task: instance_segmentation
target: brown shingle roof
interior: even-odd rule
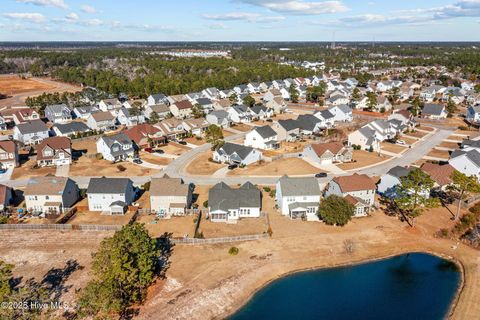
[[[145,123],[146,124],[141,124],[133,127],[125,131],[124,133],[132,140],[138,145],[141,141],[144,138],[149,136],[154,135],[160,131],[160,130],[152,125]]]
[[[376,190],[376,186],[374,182],[371,178],[364,174],[360,175],[356,173],[350,176],[345,176],[335,177],[333,180],[339,185],[342,192],[349,192],[365,190]]]
[[[186,109],[191,109],[193,106],[190,101],[186,100],[184,100],[182,101],[176,102],[175,104],[179,110]]]
[[[329,143],[325,143],[313,144],[311,146],[314,151],[318,156],[322,156],[327,150],[331,151],[334,154],[336,154],[344,148],[343,144],[338,142],[333,142]]]
[[[15,153],[16,148],[16,144],[12,141],[8,140],[4,141],[0,141],[0,149],[3,149],[5,152],[10,153]]]
[[[68,137],[54,136],[56,137],[52,137],[45,139],[38,145],[37,150],[37,160],[51,159],[54,156],[44,157],[42,152],[47,146],[53,149],[54,150],[64,150],[69,153],[71,152],[67,149],[71,149],[71,141]]]
[[[422,170],[426,173],[440,186],[449,185],[452,181],[450,177],[454,170],[455,170],[450,164],[442,165],[430,163],[424,163],[421,167]]]
[[[48,176],[43,177],[32,177],[28,182],[27,186],[25,190],[24,195],[61,195],[65,189],[68,179],[69,178],[64,177]]]
[[[151,196],[187,196],[189,186],[183,183],[182,179],[176,178],[171,178],[166,175],[162,178],[154,178],[151,180],[150,193]]]
[[[101,112],[93,113],[92,116],[95,120],[96,121],[101,121],[114,120],[115,118],[110,112],[106,111],[107,112]]]

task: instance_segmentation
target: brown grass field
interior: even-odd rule
[[[50,90],[55,88],[55,86],[40,82],[36,80],[31,78],[27,79],[23,79],[18,76],[6,76],[4,77],[0,77],[0,92],[5,94],[9,96],[13,96],[18,94],[32,91],[45,90]]]
[[[336,165],[343,170],[349,170],[361,168],[381,162],[385,161],[391,158],[391,157],[384,155],[379,155],[375,152],[370,152],[362,150],[353,150],[353,160],[357,162],[344,163]]]

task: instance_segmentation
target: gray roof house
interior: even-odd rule
[[[49,130],[43,121],[39,120],[31,121],[19,124],[14,127],[14,139],[26,145],[38,144],[45,139],[49,137]]]
[[[248,181],[238,189],[234,189],[222,182],[219,183],[209,190],[208,204],[209,206],[209,217],[212,222],[236,223],[241,218],[246,218],[251,217],[256,218],[260,217],[261,203],[261,191]]]
[[[128,205],[130,205],[135,199],[135,193],[132,181],[127,178],[107,178],[104,177],[100,178],[91,178],[87,190],[87,194],[89,209],[89,211],[98,211],[113,215],[123,215]]]
[[[73,109],[73,113],[76,118],[86,119],[93,113],[100,112],[100,109],[96,106],[80,106],[82,107],[77,107]]]
[[[224,145],[219,148],[213,152],[213,160],[220,163],[224,163],[244,165],[248,165],[252,163],[257,162],[262,159],[262,153],[259,151],[253,148],[241,145],[228,142],[225,142]]]
[[[423,118],[438,119],[446,118],[448,113],[447,112],[445,107],[443,104],[427,103],[426,103],[423,108],[421,113]]]
[[[276,185],[276,201],[282,215],[288,216],[292,219],[299,218],[310,221],[319,221],[317,214],[319,206],[321,192],[317,178],[311,177],[291,178],[287,176],[283,176],[278,181]]]
[[[80,133],[84,133],[90,131],[90,129],[85,123],[81,122],[70,122],[72,123],[62,124],[55,124],[52,128],[56,135],[59,136],[64,136],[69,137],[76,134]]]
[[[111,136],[103,136],[97,140],[97,152],[102,154],[103,158],[106,160],[114,162],[123,161],[133,158],[135,152],[132,141],[127,135],[123,133],[119,133]]]
[[[377,186],[377,192],[387,198],[392,198],[396,196],[396,188],[401,182],[401,178],[408,175],[413,168],[407,168],[400,166],[396,166],[391,168],[387,173],[381,176],[381,179]]]
[[[65,104],[60,104],[56,105],[50,105],[46,106],[45,111],[45,115],[48,120],[53,123],[66,123],[72,120],[72,117],[70,108]]]
[[[206,121],[210,124],[212,124],[225,128],[229,127],[231,123],[230,119],[229,114],[227,111],[223,110],[215,110],[206,115]]]

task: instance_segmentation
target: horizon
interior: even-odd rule
[[[208,0],[198,3],[192,0],[185,0],[172,3],[152,3],[146,0],[139,0],[134,3],[116,3],[111,0],[99,1],[83,0],[5,0],[0,19],[0,42],[56,41],[93,42],[128,42],[137,40],[143,42],[191,42],[282,42],[286,41],[303,42],[365,42],[480,42],[479,34],[473,31],[480,27],[480,0],[429,0],[420,2],[409,0],[401,2],[385,1],[380,2],[344,0],[324,1],[302,0],[229,0],[222,1]]]

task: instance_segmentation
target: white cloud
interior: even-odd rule
[[[79,20],[79,16],[75,13],[73,12],[71,13],[66,16],[65,17],[65,21],[70,22],[75,22]]]
[[[345,4],[341,1],[315,1],[293,0],[239,0],[242,2],[266,8],[272,11],[279,12],[284,14],[301,15],[311,15],[330,14],[344,12],[348,10]]]
[[[104,22],[102,20],[98,19],[91,19],[89,20],[83,21],[82,24],[88,26],[100,26],[104,24]]]
[[[281,16],[264,16],[260,14],[255,13],[237,12],[232,12],[230,13],[213,15],[211,14],[204,14],[203,17],[210,20],[223,21],[246,21],[256,23],[261,23],[278,22],[284,20],[285,18]]]
[[[66,9],[69,7],[65,4],[64,0],[17,0],[17,2],[31,4],[39,6],[50,6]]]
[[[44,16],[42,14],[38,13],[4,13],[3,16],[9,19],[22,20],[31,22],[36,23],[42,23],[46,20]]]
[[[93,14],[97,12],[97,10],[93,7],[89,5],[83,5],[81,8],[82,11],[86,13]]]

